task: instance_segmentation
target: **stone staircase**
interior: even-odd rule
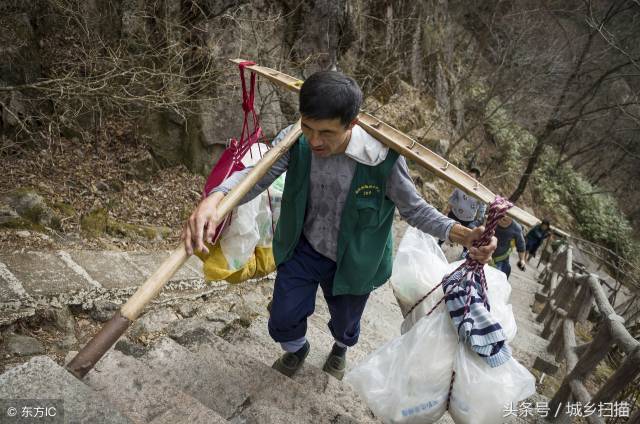
[[[220,304],[234,305],[245,315],[252,310],[256,318],[250,323],[223,307],[217,310],[208,310],[207,315],[175,320],[161,330],[167,335],[160,338],[150,347],[141,351],[129,349],[132,342],[125,339],[108,352],[82,381],[76,380],[60,366],[45,356],[35,357],[25,364],[11,369],[0,377],[0,398],[61,398],[65,400],[65,412],[71,422],[109,422],[162,423],[178,422],[215,423],[219,422],[250,423],[379,423],[349,386],[332,378],[319,369],[333,341],[327,330],[312,322],[308,328],[313,351],[304,369],[292,380],[271,369],[270,365],[281,353],[279,347],[269,339],[266,330],[266,304],[270,298],[261,291],[268,291],[272,281],[255,282],[251,295],[230,294],[221,299]],[[329,315],[324,301],[318,298],[318,322]],[[365,356],[365,347],[349,352],[351,364]],[[396,320],[396,335],[401,317],[398,309]],[[378,334],[367,345],[383,338]],[[158,312],[150,309],[147,316]]]
[[[100,308],[107,303],[119,303],[134,293],[137,288],[162,262],[170,254],[167,252],[63,251],[46,252],[24,252],[20,251],[0,252],[0,326],[10,324],[19,319],[33,315],[36,308],[43,306],[80,305],[84,309]],[[227,283],[206,284],[202,279],[200,261],[194,256],[171,278],[165,289],[153,303],[158,304],[171,299],[189,298],[220,290],[225,287]],[[107,319],[112,315],[112,311],[106,317]]]
[[[267,279],[230,288],[223,284],[208,286],[201,281],[196,262],[186,267],[172,281],[162,299],[150,307],[129,331],[128,336],[117,343],[82,381],[76,379],[47,356],[38,356],[0,375],[0,399],[63,399],[66,422],[91,423],[307,423],[380,423],[347,384],[336,380],[320,370],[333,341],[327,326],[328,310],[319,290],[315,314],[309,319],[308,336],[312,348],[303,369],[292,379],[283,376],[269,367],[282,352],[268,335],[266,325],[268,317],[266,306],[271,296],[273,281]],[[0,256],[0,290],[14,289],[15,296],[1,299],[15,299],[16,310],[27,307],[19,299],[30,299],[36,303],[44,299],[43,290],[62,303],[93,302],[132,292],[131,275],[136,275],[138,285],[162,259],[162,255],[136,253],[94,252],[86,254],[62,252],[46,253],[36,252],[33,256],[45,261],[55,273],[64,273],[53,283],[44,287],[47,276],[20,269],[20,261],[26,262],[32,253]],[[398,336],[402,317],[390,287],[386,285],[372,293],[363,317],[361,341],[348,353],[348,369],[360,361],[382,344]],[[518,325],[518,334],[512,345],[516,359],[531,369],[538,355],[548,356],[544,349],[548,341],[539,337],[541,329],[534,319],[531,307],[538,286],[533,279],[536,271],[529,268],[525,274],[515,270],[511,280],[513,288],[512,301]],[[189,313],[182,310],[186,304],[166,302],[172,296],[209,298]],[[136,343],[136,337],[146,332],[155,334],[153,342],[146,345]],[[439,423],[453,423],[451,417],[446,413]],[[514,416],[503,422],[525,422]],[[141,324],[146,320],[155,325],[147,327]],[[83,287],[79,290],[70,290],[70,285]],[[218,294],[214,297],[208,296],[212,290]],[[4,319],[14,319],[7,312]],[[530,416],[526,422],[537,421]]]

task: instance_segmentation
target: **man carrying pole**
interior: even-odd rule
[[[277,272],[268,327],[271,337],[283,347],[284,354],[273,364],[274,368],[290,377],[300,369],[310,349],[309,343],[306,339],[307,318],[313,313],[318,285],[322,288],[331,316],[328,326],[335,341],[323,369],[340,380],[345,373],[347,348],[356,344],[360,330],[360,320],[370,292],[385,283],[391,274],[392,258],[391,231],[395,207],[409,224],[437,238],[459,243],[468,248],[470,256],[486,264],[496,247],[495,237],[487,247],[472,247],[472,241],[479,240],[484,228],[468,229],[443,215],[421,198],[409,176],[405,159],[367,134],[357,123],[363,94],[354,80],[338,72],[322,71],[310,76],[301,87],[299,107],[303,134],[288,152],[284,154],[245,196],[240,203],[250,201],[268,187],[278,176],[287,171],[280,218],[274,236],[273,249]],[[221,185],[213,189],[194,211],[184,227],[183,238],[188,255],[195,250],[206,251],[205,241],[211,241],[218,221],[218,205],[228,192],[250,172],[249,168],[233,174]],[[288,131],[290,127],[283,130],[274,141],[274,146]]]

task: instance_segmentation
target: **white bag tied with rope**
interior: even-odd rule
[[[447,409],[457,424],[493,424],[501,421],[505,405],[523,400],[535,393],[535,377],[514,359],[507,344],[516,335],[516,325],[511,307],[508,303],[511,289],[503,273],[469,259],[449,265],[434,238],[410,227],[404,235],[395,258],[391,284],[405,317],[401,330],[403,335],[383,345],[344,377],[367,402],[374,414],[386,423],[435,423]],[[512,205],[507,201],[498,197],[490,208],[486,231],[476,245],[486,245],[493,235],[497,221]],[[442,288],[444,296],[439,295],[438,287]]]

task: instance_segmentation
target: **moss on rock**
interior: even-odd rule
[[[62,202],[57,202],[52,205],[53,210],[54,209],[62,215],[66,217],[70,217],[75,216],[77,212],[75,208],[70,205],[67,204]]]
[[[101,208],[90,211],[88,214],[82,216],[80,222],[81,228],[88,236],[93,237],[97,237],[105,233],[107,228],[107,224],[108,218],[106,209]]]
[[[6,221],[0,223],[0,228],[7,229],[24,230],[28,230],[40,232],[46,232],[45,227],[41,225],[22,218],[18,217],[13,219]]]
[[[101,208],[92,211],[81,218],[81,229],[88,235],[92,237],[98,237],[105,234],[116,237],[125,238],[144,238],[150,240],[157,240],[166,238],[170,233],[170,229],[166,227],[157,227],[133,224],[119,221],[110,217],[105,209]]]
[[[157,227],[140,225],[125,223],[112,219],[107,219],[107,225],[106,232],[113,236],[126,237],[130,238],[141,237],[150,240],[157,240],[165,238],[170,234],[170,229],[163,227]]]
[[[24,187],[15,190],[7,195],[2,201],[3,210],[12,210],[12,214],[2,221],[3,228],[12,228],[29,229],[43,232],[48,227],[56,229],[61,229],[61,221],[60,217],[33,188],[28,187]]]

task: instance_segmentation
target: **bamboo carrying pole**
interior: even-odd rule
[[[100,359],[127,329],[140,315],[148,303],[156,297],[169,280],[182,266],[187,261],[188,257],[185,246],[181,243],[150,277],[145,282],[121,308],[85,346],[79,352],[66,367],[68,371],[80,379],[89,372]],[[299,120],[283,140],[267,152],[240,184],[225,196],[218,207],[218,215],[220,219],[215,225],[224,217],[233,210],[244,196],[283,154],[288,151],[301,134],[300,123]]]
[[[121,308],[83,348],[66,367],[75,377],[82,378],[98,361],[139,316],[150,301],[155,298],[173,275],[179,270],[189,257],[182,243],[145,282]],[[359,125],[372,136],[403,155],[415,161],[436,175],[487,203],[492,203],[496,196],[487,188],[461,170],[401,132],[366,113],[360,113],[359,118]],[[295,143],[301,132],[299,120],[292,131],[275,147],[270,149],[243,181],[223,199],[219,207],[219,216],[224,217],[231,211],[250,189],[285,152]],[[303,81],[269,68],[253,65],[246,68],[292,91],[299,91]],[[508,213],[526,225],[533,226],[539,221],[536,217],[514,206]],[[245,61],[233,58],[232,62],[238,64]]]
[[[492,203],[496,196],[493,192],[473,178],[443,158],[406,135],[369,114],[362,112],[358,118],[361,127],[375,138],[400,154],[411,159],[434,174],[486,203]],[[300,90],[303,81],[291,76],[270,68],[257,65],[252,65],[245,68],[265,77],[279,86],[288,90],[296,92]],[[531,214],[515,206],[506,213],[529,227],[536,225],[540,220]],[[568,233],[554,227],[553,230],[564,237],[569,237]],[[231,62],[238,64],[246,61],[242,59],[232,59]]]

